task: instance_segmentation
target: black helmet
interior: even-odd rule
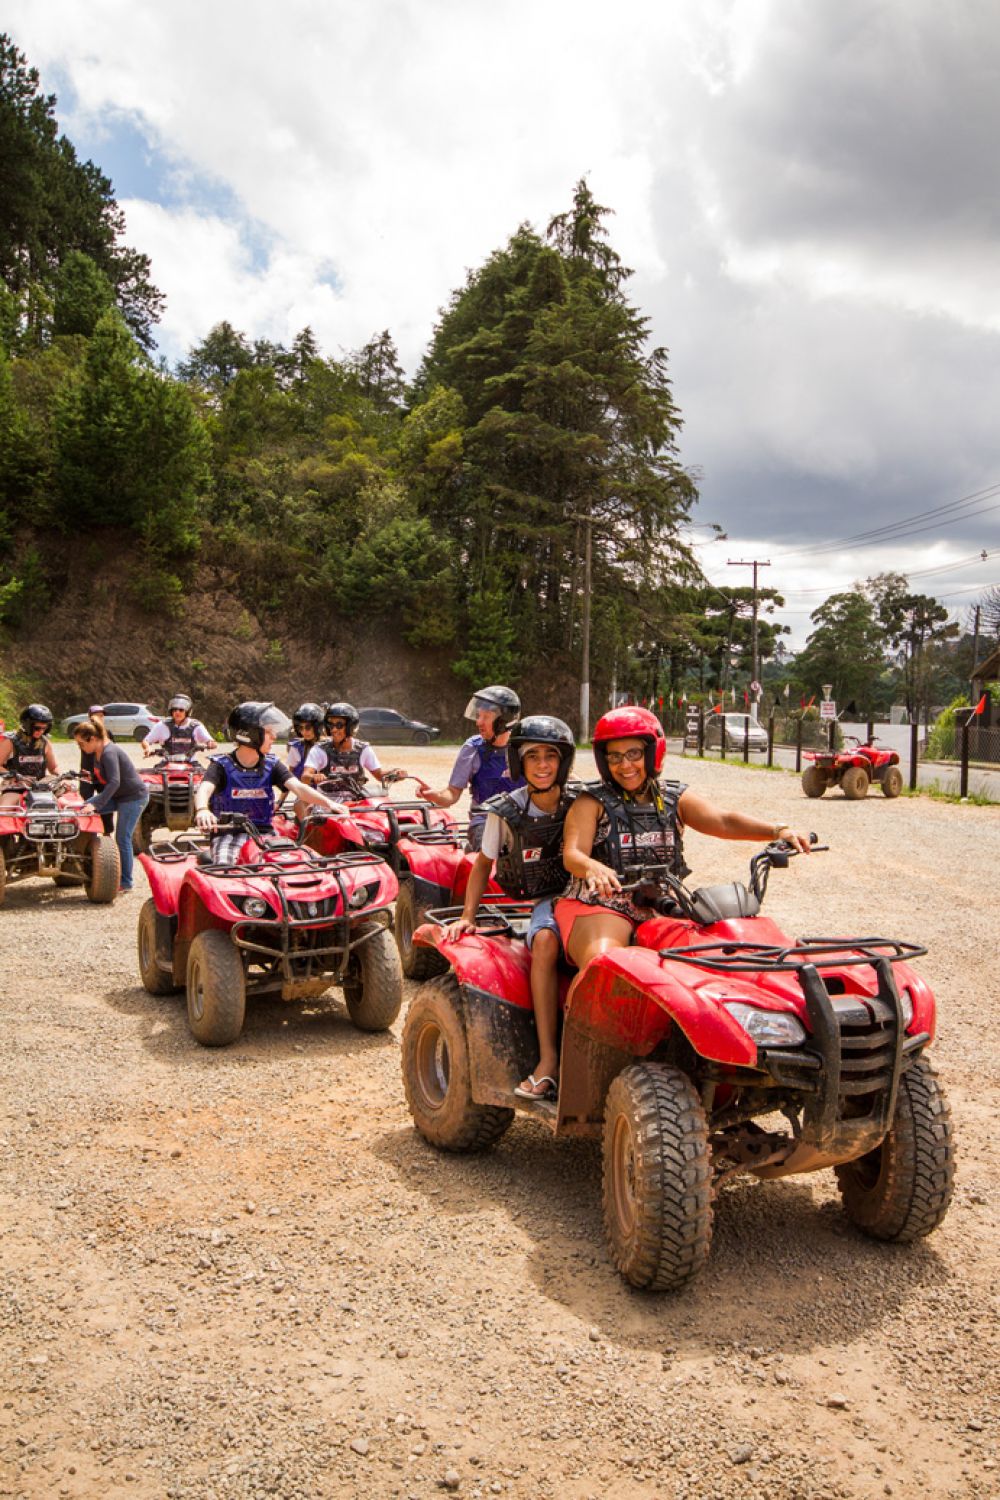
[[[505,732],[517,719],[520,713],[520,699],[512,689],[501,685],[492,685],[476,691],[465,708],[463,717],[475,722],[479,713],[483,711],[491,711],[495,714],[491,739]]]
[[[324,726],[328,725],[330,718],[344,718],[346,725],[346,734],[350,739],[358,725],[360,716],[357,709],[347,701],[335,701],[327,705],[323,716]]]
[[[182,693],[176,694],[169,700],[168,707],[168,713],[176,709],[182,709],[186,714],[189,713],[192,707],[192,699],[187,695]]]
[[[269,727],[279,730],[286,721],[284,717],[272,702],[249,701],[238,704],[230,713],[226,725],[228,736],[235,743],[249,746],[258,750],[262,748],[265,729]]]
[[[575,743],[572,731],[564,721],[553,716],[540,714],[526,716],[513,724],[510,730],[510,737],[506,750],[508,772],[512,779],[518,779],[525,774],[522,762],[523,753],[532,745],[550,745],[558,751],[560,760],[557,782],[561,787],[566,784],[575,756]]]
[[[303,726],[307,724],[312,725],[317,739],[321,737],[324,721],[324,713],[321,705],[314,702],[304,702],[293,714],[293,729],[296,735],[301,735]]]
[[[30,734],[32,727],[35,723],[45,723],[46,731],[52,727],[53,721],[52,711],[44,705],[36,703],[27,706],[20,715],[19,721],[22,729],[25,733]]]

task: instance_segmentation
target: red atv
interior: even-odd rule
[[[197,1040],[208,1047],[235,1042],[243,1029],[247,994],[267,994],[290,1000],[320,997],[334,984],[341,986],[352,1022],[363,1031],[384,1031],[396,1020],[402,1001],[402,976],[387,914],[397,892],[397,880],[385,861],[367,851],[324,857],[281,836],[258,834],[247,820],[233,816],[219,819],[220,828],[243,829],[248,836],[236,864],[213,864],[205,835],[186,835],[139,855],[153,893],[140,910],[137,935],[139,968],[143,986],[154,995],[186,988],[189,1027]]]
[[[394,851],[399,880],[399,891],[395,912],[395,934],[403,971],[409,979],[423,980],[447,970],[447,960],[432,946],[414,941],[414,935],[434,909],[461,906],[476,857],[476,852],[467,852],[468,824],[453,823],[450,827],[415,830],[398,838]],[[487,885],[487,893],[503,896],[502,889],[491,876]]]
[[[863,744],[855,736],[844,736],[848,748],[837,751],[804,751],[805,758],[814,762],[803,770],[801,779],[804,792],[810,798],[820,798],[828,788],[839,784],[848,800],[859,800],[866,796],[871,782],[877,780],[885,797],[894,798],[900,795],[903,785],[898,752],[874,742]]]
[[[114,900],[120,884],[120,860],[114,837],[104,835],[101,815],[82,811],[82,799],[73,785],[79,774],[70,772],[52,779],[32,781],[11,772],[0,776],[0,905],[5,900],[6,886],[29,876],[49,877],[60,887],[82,886],[89,901],[106,905]]]
[[[173,832],[185,831],[193,825],[195,813],[195,794],[203,779],[205,767],[194,755],[174,754],[161,757],[152,768],[139,768],[139,773],[149,792],[149,800],[134,831],[133,844],[137,853],[149,851],[154,828],[164,827]]]
[[[933,1230],[946,1213],[953,1187],[953,1146],[948,1105],[924,1053],[936,1030],[934,995],[909,965],[925,948],[882,937],[789,939],[760,909],[771,867],[785,867],[793,849],[775,842],[753,858],[749,888],[739,882],[691,891],[667,871],[658,871],[661,911],[638,928],[634,945],[592,959],[562,1018],[559,1100],[519,1099],[513,1089],[538,1058],[524,937],[531,906],[502,900],[484,903],[477,933],[451,940],[443,925],[457,914],[440,912],[414,935],[416,944],[433,945],[448,962],[450,972],[423,984],[410,1006],[403,1030],[402,1065],[407,1100],[418,1131],[433,1145],[451,1151],[483,1150],[505,1133],[518,1110],[531,1114],[558,1135],[603,1137],[603,1219],[613,1262],[633,1286],[660,1290],[679,1288],[704,1265],[710,1247],[715,1191],[728,1177],[749,1171],[764,1179],[833,1167],[848,1218],[872,1237],[906,1243]]]
[[[348,819],[319,810],[311,807],[300,830],[291,811],[284,812],[274,822],[288,837],[299,838],[319,853],[330,854],[353,848],[365,848],[381,855],[396,869],[395,847],[401,835],[412,831],[451,827],[454,821],[449,811],[435,808],[422,799],[397,800],[387,796],[366,796],[359,784],[341,779],[321,783],[318,789],[342,803],[350,810]],[[383,785],[388,786],[409,778],[401,771],[387,771]]]

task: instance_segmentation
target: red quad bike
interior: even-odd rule
[[[153,893],[139,912],[137,941],[140,975],[147,992],[159,995],[186,987],[188,1021],[193,1036],[206,1047],[234,1043],[243,1029],[247,994],[267,994],[290,1000],[319,997],[333,985],[340,985],[352,1021],[361,1031],[385,1031],[397,1017],[402,1001],[402,977],[387,914],[397,892],[397,880],[386,863],[371,852],[353,852],[325,858],[280,836],[258,834],[246,819],[232,816],[219,819],[220,829],[243,829],[248,837],[236,864],[213,864],[205,835],[188,835],[158,844],[140,856]]]
[[[193,825],[195,814],[195,794],[202,781],[205,768],[202,762],[190,755],[177,754],[162,757],[152,768],[140,768],[139,773],[149,792],[149,800],[134,831],[133,844],[137,853],[148,851],[152,841],[153,830],[158,827],[164,827],[173,832],[185,831]]]
[[[29,876],[49,877],[60,887],[82,886],[89,901],[105,905],[115,900],[120,881],[119,853],[114,838],[104,835],[101,815],[83,811],[82,800],[74,785],[78,773],[68,773],[52,779],[31,781],[9,772],[0,777],[0,905],[5,900],[6,886]],[[3,794],[18,793],[17,803]]]
[[[866,796],[871,782],[877,779],[886,798],[897,798],[902,791],[903,779],[897,751],[880,746],[874,741],[863,745],[855,736],[844,736],[848,747],[840,751],[805,751],[805,757],[813,762],[803,770],[801,779],[804,792],[810,798],[820,798],[828,788],[839,784],[848,800],[859,800]]]
[[[448,970],[448,960],[435,946],[415,941],[415,932],[428,920],[428,914],[438,908],[461,908],[470,875],[477,858],[476,852],[467,852],[468,825],[453,823],[449,828],[430,828],[401,834],[393,849],[399,880],[399,891],[395,911],[395,934],[403,972],[409,979],[424,980]],[[486,888],[487,894],[500,896],[506,902],[502,889],[491,875]]]
[[[300,830],[291,813],[284,813],[274,823],[289,837],[298,838],[321,854],[332,854],[353,848],[364,848],[379,854],[396,869],[394,849],[401,834],[412,830],[450,827],[454,820],[447,810],[437,809],[421,799],[404,800],[381,796],[367,797],[358,782],[341,779],[323,782],[318,789],[349,807],[349,815],[347,819],[312,808]],[[408,779],[403,771],[387,771],[383,785],[388,786]]]
[[[402,1038],[403,1085],[416,1127],[433,1146],[458,1152],[486,1149],[506,1131],[518,1110],[531,1114],[558,1135],[602,1136],[604,1223],[612,1260],[631,1285],[656,1290],[679,1289],[703,1267],[710,1249],[715,1191],[727,1178],[746,1171],[765,1179],[833,1167],[850,1221],[875,1238],[906,1243],[935,1229],[947,1210],[953,1187],[953,1145],[948,1104],[924,1053],[935,1032],[935,997],[909,965],[925,948],[883,936],[790,939],[760,910],[771,867],[785,867],[793,849],[775,842],[752,858],[749,888],[739,882],[690,890],[668,872],[657,871],[663,911],[638,927],[635,944],[592,959],[563,1016],[559,1100],[523,1100],[513,1090],[537,1058],[524,934],[530,907],[512,902],[485,902],[476,934],[452,940],[443,927],[456,913],[439,912],[413,936],[448,959],[449,972],[423,984],[409,1007]]]

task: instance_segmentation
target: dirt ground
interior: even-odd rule
[[[542,1127],[519,1119],[491,1154],[465,1159],[436,1154],[412,1130],[399,1077],[399,1024],[383,1037],[356,1032],[339,1002],[252,1006],[243,1038],[228,1050],[203,1050],[188,1035],[182,997],[152,998],[138,985],[134,931],[146,884],[108,909],[36,880],[10,889],[0,920],[0,1496],[119,1497],[469,1497],[648,1500],[658,1497],[982,1497],[998,1495],[998,1105],[1000,808],[832,796],[807,804],[793,775],[694,762],[680,774],[718,801],[817,831],[832,848],[773,875],[768,910],[793,934],[884,933],[927,943],[920,969],[938,993],[941,1029],[933,1053],[953,1106],[960,1156],[955,1201],[941,1229],[913,1248],[892,1248],[863,1239],[842,1217],[831,1173],[768,1183],[742,1177],[722,1188],[709,1267],[691,1289],[677,1296],[640,1295],[617,1278],[603,1249],[597,1145],[554,1141]],[[749,849],[689,835],[686,854],[700,881],[744,877]],[[444,785],[453,749],[385,752]]]

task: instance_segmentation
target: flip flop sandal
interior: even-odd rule
[[[520,1085],[514,1088],[514,1094],[519,1097],[528,1099],[550,1101],[555,1100],[557,1096],[557,1080],[548,1075],[544,1075],[536,1079],[534,1075],[529,1075],[528,1082],[530,1087],[526,1088]],[[545,1086],[540,1088],[540,1084]]]

